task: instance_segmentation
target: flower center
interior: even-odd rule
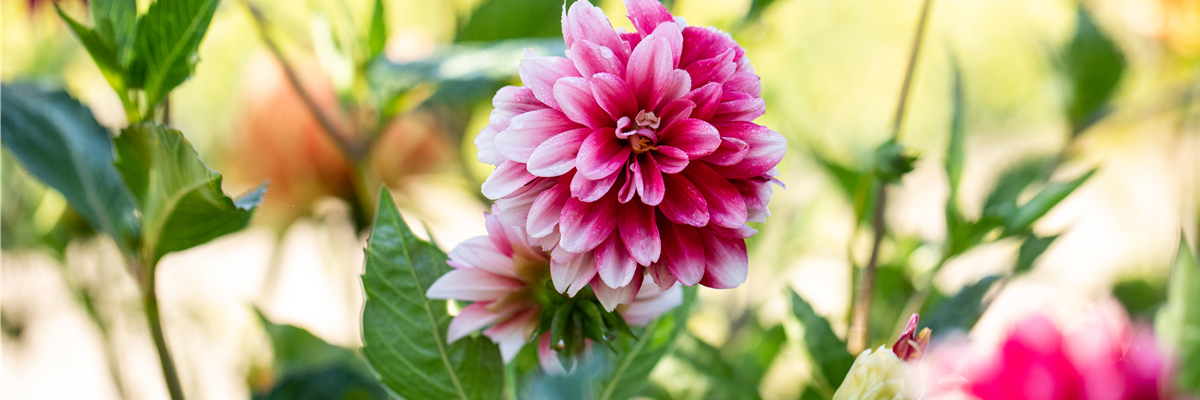
[[[657,147],[652,140],[639,134],[631,134],[628,139],[634,154],[641,154],[653,150],[657,150]]]

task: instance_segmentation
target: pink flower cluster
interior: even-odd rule
[[[490,123],[476,138],[479,160],[497,167],[482,187],[483,194],[500,205],[502,222],[525,228],[534,242],[550,253],[550,269],[556,290],[572,294],[590,284],[607,309],[634,300],[648,274],[662,291],[677,283],[730,289],[744,282],[749,271],[745,240],[757,232],[745,223],[765,221],[777,166],[786,151],[786,141],[780,134],[751,121],[765,113],[760,82],[742,48],[727,34],[712,28],[687,26],[654,0],[625,0],[625,5],[637,33],[614,29],[603,11],[585,1],[576,1],[564,15],[563,31],[568,57],[538,57],[528,53],[518,68],[523,87],[505,87],[494,96]]]

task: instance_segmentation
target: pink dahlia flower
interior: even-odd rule
[[[1174,398],[1168,387],[1167,363],[1149,332],[1129,329],[1090,329],[1065,336],[1051,320],[1043,316],[1034,316],[1017,324],[994,357],[967,377],[967,390],[982,400],[1151,400]]]
[[[451,343],[485,327],[483,334],[499,345],[504,362],[509,362],[529,340],[539,321],[544,307],[537,293],[546,287],[549,273],[550,256],[536,245],[523,228],[502,224],[495,205],[491,214],[484,214],[488,235],[472,238],[460,244],[450,252],[447,263],[454,268],[432,284],[425,296],[436,299],[450,299],[473,302],[452,319],[447,332],[447,341]],[[640,289],[635,297],[618,308],[629,325],[641,326],[681,304],[683,297],[682,289],[677,286],[662,291],[654,285],[640,285]],[[548,365],[548,360],[556,360],[547,335],[540,351],[544,369],[551,372],[563,367],[559,364]],[[604,299],[598,290],[597,299]]]
[[[480,161],[497,166],[481,190],[504,210],[508,222],[525,227],[538,244],[552,253],[551,270],[557,290],[572,293],[591,282],[596,291],[613,290],[623,303],[635,297],[645,271],[662,290],[676,283],[721,288],[736,287],[747,279],[748,263],[744,239],[756,233],[746,222],[764,222],[778,163],[785,153],[786,141],[780,134],[751,121],[765,113],[760,82],[742,48],[727,34],[713,28],[687,26],[654,0],[625,0],[635,34],[613,29],[605,13],[585,1],[574,2],[562,20],[567,57],[538,57],[528,52],[518,70],[525,87],[504,87],[496,95],[489,125],[476,137]]]

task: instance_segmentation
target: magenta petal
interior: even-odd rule
[[[576,158],[580,148],[586,137],[592,133],[592,128],[580,128],[561,133],[548,139],[538,146],[529,157],[526,169],[535,176],[548,177],[555,177],[560,176],[575,168]]]
[[[719,56],[695,62],[687,66],[686,71],[689,73],[693,87],[699,87],[711,83],[724,83],[735,73],[736,65],[733,61],[735,51],[731,47]]]
[[[665,105],[681,99],[692,89],[692,85],[690,76],[686,71],[677,69],[672,71],[670,75],[670,79],[666,87],[664,88],[662,97],[652,105],[652,109],[658,109],[660,105]]]
[[[562,209],[570,197],[570,191],[569,186],[561,183],[555,187],[544,191],[536,197],[531,206],[525,224],[528,235],[534,238],[541,238],[551,234],[559,222]]]
[[[555,83],[553,91],[556,100],[559,104],[563,112],[570,120],[594,129],[613,126],[613,121],[597,103],[586,78],[574,77],[565,77]]]
[[[526,310],[509,319],[494,326],[483,332],[486,336],[498,345],[504,363],[510,362],[527,342],[529,333],[536,325],[540,314],[540,307]]]
[[[727,49],[735,49],[734,61],[739,61],[742,57],[744,50],[731,38],[729,34],[712,27],[689,26],[682,30],[682,34],[684,46],[682,50],[679,64],[680,68],[686,68],[694,62],[719,56]]]
[[[719,105],[716,113],[712,119],[713,122],[734,122],[739,121],[750,122],[759,117],[765,114],[765,102],[762,98],[753,97],[743,99],[725,100]],[[741,92],[730,92],[726,91],[724,96],[728,97],[732,94],[741,94]]]
[[[747,239],[757,234],[757,230],[747,225],[743,225],[738,228],[727,228],[711,224],[705,228],[707,229],[716,235],[728,239]]]
[[[483,301],[499,299],[514,291],[525,287],[525,283],[515,279],[494,274],[479,268],[461,268],[452,270],[443,275],[430,286],[426,293],[427,297],[437,299],[453,299],[471,301]]]
[[[736,287],[746,280],[748,273],[748,257],[744,239],[725,239],[701,228],[701,233],[706,251],[706,257],[705,274],[700,283],[705,286],[717,289],[724,289]]]
[[[642,37],[652,33],[661,23],[668,22],[674,23],[674,18],[664,6],[657,0],[625,0],[624,3],[628,13],[628,17]]]
[[[609,237],[595,249],[594,254],[598,276],[605,284],[611,287],[623,287],[629,285],[634,278],[634,273],[638,271],[637,264],[626,249],[619,235],[609,235]]]
[[[773,187],[769,180],[758,178],[747,179],[731,179],[730,181],[738,190],[741,194],[746,204],[748,213],[747,222],[765,222],[766,217],[770,216],[768,205],[773,193]]]
[[[542,334],[538,340],[537,351],[539,364],[544,372],[548,375],[553,376],[558,376],[568,374],[559,357],[557,352],[553,347],[557,344],[551,343],[551,333],[547,331]]]
[[[569,51],[569,56],[575,63],[577,68],[583,77],[590,77],[598,73],[608,73],[618,75],[623,75],[625,71],[625,65],[609,47],[602,46],[587,40],[579,40],[572,45]]]
[[[660,118],[660,126],[665,130],[675,123],[688,119],[692,114],[695,104],[688,100],[684,99],[679,99],[666,104],[661,111]]]
[[[484,196],[490,199],[499,199],[512,193],[537,178],[527,171],[525,164],[510,160],[506,161],[496,168],[482,185],[481,191]]]
[[[637,188],[638,194],[641,198],[643,203],[649,206],[656,206],[661,203],[665,194],[665,184],[657,162],[652,154],[645,154],[642,161],[638,163],[639,172],[638,174],[641,180],[641,184]]]
[[[636,116],[638,110],[638,104],[633,92],[625,80],[616,75],[607,73],[601,73],[592,76],[589,82],[596,101],[614,120]]]
[[[786,139],[780,134],[760,125],[747,122],[735,122],[715,124],[722,137],[737,139],[746,143],[749,147],[748,151],[742,160],[731,166],[720,166],[713,168],[719,173],[728,178],[749,178],[761,176],[777,166],[784,156],[787,149]]]
[[[600,8],[594,6],[586,1],[579,1],[572,4],[564,20],[564,41],[568,47],[572,48],[581,41],[589,41],[600,46],[606,47],[616,54],[623,62],[627,55],[624,50],[624,45],[619,35],[612,26],[608,18]]]
[[[533,202],[540,193],[557,185],[560,179],[535,178],[531,183],[529,183],[506,196],[495,201],[495,205],[498,212],[492,214],[499,220],[505,224],[513,226],[522,226],[528,218],[529,210]],[[566,185],[569,185],[569,179]]]
[[[692,112],[692,118],[704,120],[710,120],[717,112],[723,92],[721,84],[715,82],[712,82],[693,90],[682,98],[691,101],[697,106]]]
[[[570,59],[563,57],[541,57],[533,56],[531,52],[527,50],[526,55],[520,62],[518,73],[525,87],[529,88],[537,99],[548,106],[558,110],[559,106],[553,96],[552,90],[555,82],[564,77],[576,77],[580,76],[574,64]]]
[[[671,222],[699,227],[707,225],[709,221],[709,207],[704,196],[695,185],[686,178],[678,174],[664,174],[665,192],[663,200],[658,207]]]
[[[699,230],[691,226],[676,224],[668,221],[658,220],[661,235],[663,256],[661,262],[680,283],[686,286],[693,286],[703,278],[705,269],[705,249]]]
[[[648,265],[659,260],[661,250],[661,243],[658,228],[655,222],[655,208],[638,202],[630,202],[617,205],[618,229],[622,242],[631,257],[640,265]]]
[[[518,115],[512,118],[508,128],[498,133],[495,139],[496,150],[510,160],[526,163],[533,152],[540,144],[552,137],[561,133],[582,127],[577,123],[571,120],[559,110],[544,108]]]
[[[728,80],[724,81],[723,87],[726,92],[742,92],[758,98],[761,94],[761,79],[757,74],[745,72],[738,72],[733,74]]]
[[[750,146],[745,142],[739,139],[731,137],[722,137],[721,145],[711,154],[703,158],[703,160],[721,166],[728,166],[736,164],[742,161],[749,152]]]
[[[596,276],[591,283],[593,291],[603,307],[608,311],[613,311],[619,304],[628,304],[633,302],[643,283],[643,279],[631,279],[631,283],[619,288],[612,288],[605,284],[599,276]],[[639,267],[633,275],[639,275],[641,271]]]
[[[609,195],[591,203],[586,203],[574,198],[569,199],[563,209],[560,221],[560,228],[562,235],[559,245],[569,252],[581,253],[589,251],[600,245],[612,232],[616,226],[615,207],[617,203],[614,195]]]
[[[674,147],[683,151],[692,160],[703,157],[711,153],[719,147],[721,143],[719,131],[707,122],[698,119],[691,118],[675,123],[660,133],[661,140],[658,144]]]
[[[637,100],[642,109],[655,109],[664,96],[675,78],[673,73],[674,69],[672,51],[666,38],[656,35],[652,35],[645,38],[633,51],[627,64],[625,77]]]
[[[662,288],[644,284],[632,303],[620,313],[628,324],[635,326],[646,326],[654,319],[679,306],[683,301],[683,289],[672,286]]]
[[[666,256],[664,256],[660,261],[652,264],[646,268],[648,276],[652,278],[653,282],[657,285],[660,290],[665,290],[674,286],[679,281],[672,273],[665,262]]]
[[[689,158],[687,154],[678,148],[664,145],[660,145],[655,152],[655,158],[662,173],[676,174],[683,170],[689,163]]]
[[[506,318],[510,315],[491,313],[485,309],[492,302],[477,302],[463,308],[458,315],[453,318],[449,325],[447,333],[447,342],[452,343],[478,330],[491,325],[502,319]]]
[[[626,177],[618,193],[618,201],[621,203],[626,203],[632,200],[633,196],[642,190],[641,187],[643,184],[641,173],[639,166],[640,162],[633,162],[628,164]],[[638,158],[643,156],[634,156]]]
[[[728,228],[739,228],[745,224],[748,216],[746,207],[741,195],[733,185],[725,178],[713,170],[704,162],[691,163],[682,173],[689,181],[693,182],[704,197],[707,203],[711,223]]]
[[[594,180],[604,178],[621,169],[629,160],[631,148],[617,138],[612,128],[601,128],[593,131],[584,141],[577,156],[576,164],[579,174],[586,178]]]
[[[484,270],[494,274],[516,278],[510,245],[505,242],[505,247],[510,247],[510,251],[507,255],[498,248],[490,235],[473,237],[457,245],[449,254],[449,259],[457,265],[465,265]]]
[[[596,266],[595,257],[590,254],[585,254],[573,258],[565,262],[551,261],[550,266],[551,277],[555,289],[561,293],[567,293],[572,297],[596,275]]]
[[[672,56],[672,67],[676,69],[679,63],[683,46],[683,38],[680,26],[676,23],[670,24],[661,24],[653,30],[652,35],[661,37],[665,39],[670,47]]]
[[[619,172],[614,172],[608,176],[597,180],[587,179],[581,174],[575,173],[570,183],[571,192],[573,196],[585,202],[593,202],[608,194],[611,188],[622,174]]]

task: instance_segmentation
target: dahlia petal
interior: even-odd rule
[[[576,166],[579,175],[592,180],[604,178],[618,171],[628,162],[632,149],[617,139],[612,128],[595,129],[584,141],[577,155]]]
[[[734,122],[739,121],[750,122],[759,117],[765,114],[765,102],[762,98],[752,97],[752,98],[729,100],[724,100],[718,107],[717,111],[712,120],[714,122]],[[730,92],[726,91],[724,96],[728,97],[731,94],[739,94],[742,92]]]
[[[570,58],[575,62],[577,68],[582,76],[586,77],[590,77],[598,73],[609,73],[618,75],[622,75],[625,71],[625,66],[622,60],[608,47],[597,44],[587,40],[578,40],[568,50]]]
[[[722,137],[720,146],[711,154],[702,159],[718,166],[728,166],[736,164],[742,161],[749,152],[750,147],[746,142],[736,138],[730,137]]]
[[[728,239],[747,239],[757,234],[757,230],[747,225],[743,225],[737,228],[727,228],[711,224],[705,228],[716,235]]]
[[[488,233],[486,237],[491,241],[495,251],[508,258],[512,258],[514,249],[513,240],[518,239],[516,234],[517,232],[513,232],[505,226],[495,217],[492,214],[484,213],[485,221],[485,228]],[[494,204],[491,211],[497,212],[497,208]],[[523,236],[524,232],[519,233]]]
[[[483,128],[473,141],[478,150],[477,153],[477,159],[481,162],[495,166],[507,160],[495,147],[495,138],[499,131],[494,126],[490,124]]]
[[[726,80],[724,80],[723,89],[728,92],[742,92],[750,95],[754,97],[761,97],[761,79],[757,74],[745,72],[738,72],[733,74]]]
[[[711,223],[728,228],[738,228],[746,223],[748,213],[741,195],[729,181],[709,167],[705,162],[691,163],[681,174],[694,183],[706,200]]]
[[[558,110],[559,106],[552,93],[555,82],[564,77],[576,77],[580,76],[574,64],[570,59],[563,57],[537,57],[527,50],[525,57],[520,62],[518,73],[525,86],[531,90],[533,95],[544,104]]]
[[[665,22],[674,22],[674,18],[664,6],[658,0],[625,0],[624,3],[628,13],[628,17],[642,38],[654,31],[656,27]]]
[[[715,82],[710,82],[684,95],[683,99],[692,101],[697,106],[692,112],[692,118],[704,120],[710,120],[717,112],[723,92],[722,85]]]
[[[664,262],[662,261],[654,263],[647,267],[647,276],[651,277],[660,290],[665,290],[675,285],[678,281]],[[662,258],[665,259],[666,255]]]
[[[676,123],[689,119],[696,105],[687,99],[679,99],[666,104],[663,108],[660,117],[660,125],[664,130]]]
[[[596,266],[595,257],[590,255],[581,255],[573,258],[565,262],[550,261],[550,267],[551,277],[555,289],[561,293],[567,293],[572,296],[593,279],[596,273]]]
[[[680,60],[683,44],[682,29],[678,23],[671,24],[660,24],[653,30],[652,35],[663,37],[667,42],[671,50],[672,58],[672,67],[677,68]]]
[[[614,120],[623,118],[628,118],[637,114],[638,110],[638,104],[633,91],[625,80],[614,74],[606,73],[600,73],[592,76],[589,82],[596,101]]]
[[[464,268],[451,270],[434,282],[425,293],[427,297],[435,299],[453,299],[469,301],[483,301],[499,299],[512,292],[526,287],[524,283],[516,279],[502,276],[492,273],[480,268]]]
[[[692,160],[703,157],[711,153],[719,147],[721,143],[720,135],[717,129],[707,122],[698,119],[690,118],[675,123],[660,133],[661,139],[660,144],[677,148],[683,151]]]
[[[665,145],[660,145],[655,153],[655,158],[662,173],[676,174],[683,170],[689,163],[689,158],[687,154],[681,150],[677,148]]]
[[[495,200],[496,211],[493,214],[499,221],[507,225],[516,226],[522,226],[528,218],[530,208],[533,202],[540,193],[556,185],[560,179],[535,178],[532,182],[524,186],[505,197]]]
[[[539,194],[531,205],[525,225],[529,236],[536,238],[542,238],[552,233],[559,222],[562,209],[570,197],[570,189],[568,185],[560,184]]]
[[[577,253],[587,252],[597,247],[609,236],[616,226],[615,204],[617,204],[615,196],[609,195],[590,203],[586,203],[574,198],[569,199],[563,209],[560,221],[560,227],[562,234],[560,244],[565,250]]]
[[[497,91],[492,103],[495,110],[502,110],[508,112],[512,112],[516,115],[526,112],[538,109],[545,108],[545,104],[538,100],[531,89],[526,87],[506,86]]]
[[[640,161],[628,163],[626,178],[618,193],[618,199],[619,203],[627,203],[632,200],[633,196],[642,190],[641,187],[643,183],[640,166],[639,168]],[[644,156],[634,156],[635,158],[641,158]]]
[[[580,128],[561,133],[546,140],[535,149],[528,159],[527,170],[535,176],[548,177],[555,177],[560,176],[575,168],[576,158],[581,145],[586,137],[591,134],[592,129],[586,128]]]
[[[736,139],[745,142],[749,147],[745,156],[738,163],[728,166],[719,166],[713,167],[717,172],[728,178],[748,178],[760,176],[767,173],[781,161],[787,151],[787,143],[785,138],[780,134],[760,125],[747,122],[732,122],[715,124],[722,137]]]
[[[686,178],[678,174],[664,174],[665,194],[663,200],[658,206],[670,222],[700,227],[707,225],[709,221],[708,205],[705,197],[695,185]]]
[[[692,286],[700,282],[704,275],[706,261],[703,240],[698,229],[691,226],[683,225],[660,220],[658,222],[662,243],[663,256],[660,261],[679,282],[686,286]]]
[[[628,324],[635,326],[646,326],[652,320],[681,305],[683,301],[683,292],[681,288],[669,285],[668,289],[661,290],[653,285],[643,283],[642,288],[631,303],[620,313]]]
[[[686,70],[690,76],[692,87],[691,89],[700,87],[709,83],[725,83],[735,74],[736,66],[733,60],[736,51],[732,48],[728,48],[719,56],[695,62],[687,66]],[[728,83],[724,87],[729,88]]]
[[[690,26],[682,29],[682,34],[684,46],[681,52],[679,67],[686,68],[696,61],[714,58],[720,55],[727,49],[735,49],[734,61],[741,60],[744,51],[729,34],[712,27]]]
[[[656,206],[662,202],[666,190],[662,175],[658,163],[652,154],[646,154],[643,161],[638,163],[638,175],[641,182],[637,187],[637,192],[643,203],[649,206]]]
[[[744,239],[726,239],[712,233],[705,229],[701,229],[701,234],[706,252],[705,276],[700,283],[705,286],[717,289],[733,288],[746,281],[748,273],[748,257]]]
[[[605,309],[610,312],[615,309],[618,305],[631,303],[635,298],[643,283],[643,279],[634,279],[628,284],[619,288],[613,288],[606,285],[598,275],[591,282],[591,286],[597,298]],[[639,271],[635,271],[635,275],[641,272],[639,267]]]
[[[567,371],[562,364],[558,356],[557,351],[553,349],[554,343],[551,343],[551,332],[544,332],[538,340],[538,357],[539,363],[544,372],[551,376],[566,375]]]
[[[730,181],[738,190],[742,196],[747,208],[748,213],[747,222],[765,222],[766,217],[770,216],[768,205],[773,193],[773,187],[768,179],[756,178],[749,179],[731,179]]]
[[[511,315],[511,313],[501,314],[497,314],[486,310],[486,307],[493,302],[477,302],[463,308],[458,315],[453,318],[449,325],[447,333],[447,342],[452,343],[478,330],[491,325]]]
[[[642,34],[638,32],[621,32],[619,27],[618,33],[622,41],[626,43],[628,49],[636,48],[642,39]]]
[[[610,234],[607,239],[594,250],[597,275],[608,287],[623,287],[629,285],[638,269],[638,264],[631,256],[623,244],[620,235]]]
[[[659,260],[661,252],[661,242],[655,218],[655,207],[637,202],[631,202],[617,205],[618,229],[619,235],[629,255],[639,264],[645,266]]]
[[[532,308],[517,315],[486,330],[484,334],[499,346],[503,362],[507,364],[512,360],[526,343],[536,323],[541,308]]]
[[[498,275],[516,278],[510,245],[505,241],[504,246],[509,248],[508,255],[497,246],[495,238],[490,235],[470,238],[456,246],[449,254],[449,259],[460,265],[466,265],[484,270]]]
[[[587,1],[576,1],[570,8],[566,15],[563,29],[565,43],[569,48],[582,41],[589,41],[595,44],[610,49],[623,63],[627,56],[621,39],[610,23],[609,19],[599,7],[595,7]]]
[[[673,83],[674,75],[673,61],[670,44],[666,38],[660,35],[649,35],[633,51],[627,64],[625,77],[627,82],[634,92],[638,102],[642,109],[654,109],[666,94],[668,87]]]
[[[510,160],[499,165],[492,173],[482,185],[481,190],[483,195],[491,200],[499,199],[512,193],[535,179],[534,175],[528,173],[524,164]]]
[[[508,128],[498,133],[495,139],[495,145],[497,150],[510,160],[527,163],[529,158],[537,147],[550,138],[564,132],[583,127],[558,110],[545,108],[525,113],[513,117]]]
[[[652,109],[658,109],[659,105],[665,105],[681,99],[692,89],[691,77],[686,71],[677,69],[672,71],[669,75],[670,79],[663,92],[662,98],[653,104]]]
[[[612,187],[621,175],[621,172],[614,172],[608,176],[597,180],[589,179],[578,173],[574,174],[570,184],[572,195],[585,202],[592,202],[599,199],[609,192]]]
[[[555,83],[553,91],[556,100],[559,104],[563,112],[570,120],[594,129],[613,126],[613,121],[597,103],[586,78],[576,77],[565,77]]]

